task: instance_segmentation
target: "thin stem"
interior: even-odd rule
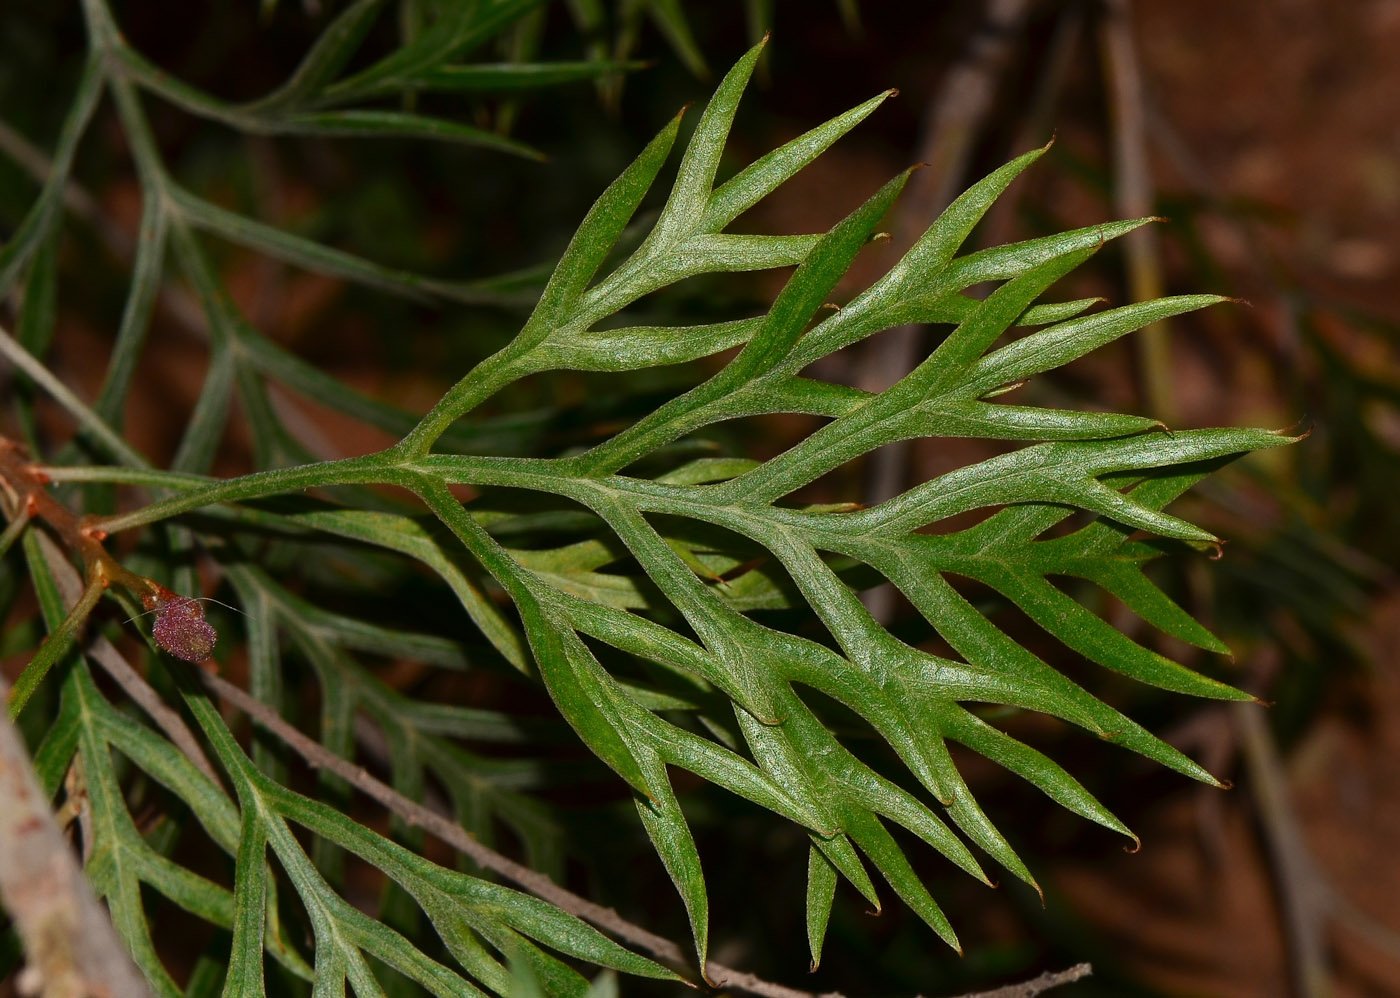
[[[1101,25],[1102,55],[1110,93],[1110,108],[1114,142],[1115,208],[1124,217],[1142,217],[1152,214],[1154,194],[1147,149],[1142,76],[1133,38],[1131,0],[1108,0]],[[1176,419],[1168,325],[1162,320],[1145,327],[1138,335],[1143,395],[1151,415],[1171,425]],[[1148,301],[1161,296],[1164,284],[1156,233],[1152,227],[1144,227],[1125,237],[1125,251],[1129,289],[1134,301]]]
[[[91,522],[93,527],[109,534],[160,521],[210,505],[254,499],[336,485],[394,483],[394,467],[380,454],[321,462],[289,468],[264,471],[212,483],[206,487],[153,503],[135,511],[95,518]]]
[[[22,533],[29,521],[27,510],[21,509],[12,519],[0,535],[0,558],[4,557],[14,542]]]
[[[1249,786],[1264,829],[1266,842],[1276,871],[1282,917],[1286,925],[1290,963],[1294,981],[1300,998],[1322,998],[1330,992],[1330,974],[1326,947],[1327,895],[1291,803],[1287,780],[1263,711],[1253,704],[1233,705],[1233,719],[1239,736],[1241,752],[1248,771]]]
[[[108,582],[99,569],[89,571],[89,579],[80,597],[59,625],[49,635],[25,668],[8,694],[7,710],[11,718],[17,718],[47,674],[69,650],[82,626],[107,588]]]
[[[401,441],[388,451],[398,459],[409,460],[426,455],[435,443],[457,420],[513,382],[538,371],[539,367],[528,362],[533,344],[522,350],[523,338],[519,337],[480,363],[456,383]]]
[[[81,427],[91,433],[97,442],[115,458],[127,464],[146,466],[149,462],[116,433],[91,409],[4,329],[0,327],[0,355],[4,356],[17,368],[30,377],[75,418]]]
[[[1092,966],[1088,963],[1081,963],[1061,971],[1044,973],[1032,979],[990,990],[964,994],[958,998],[1033,998],[1049,990],[1084,979],[1092,974]]]
[[[149,468],[98,465],[88,466],[35,464],[32,469],[35,473],[52,482],[76,483],[96,483],[134,485],[155,489],[170,489],[187,491],[204,487],[220,481],[209,476],[160,470]]]
[[[20,269],[43,242],[59,213],[78,146],[91,120],[101,96],[103,79],[103,68],[99,55],[91,54],[85,64],[72,105],[63,123],[55,149],[52,170],[40,178],[43,186],[39,196],[7,243],[0,250],[0,292],[7,291]]]
[[[41,517],[55,530],[69,548],[81,556],[91,577],[92,573],[99,573],[105,584],[116,584],[128,589],[144,601],[160,595],[159,589],[149,580],[130,572],[108,553],[102,545],[105,533],[69,510],[50,495],[44,487],[48,480],[29,463],[26,451],[4,437],[0,437],[0,480],[15,508],[15,516]]]

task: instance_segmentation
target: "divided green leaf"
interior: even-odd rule
[[[390,290],[472,303],[492,292],[388,269],[213,206],[174,183],[152,148],[133,143],[148,198],[133,282],[102,393],[92,409],[43,380],[117,466],[53,464],[54,480],[141,484],[157,497],[147,506],[94,519],[108,533],[152,525],[174,550],[205,543],[244,606],[251,692],[282,713],[294,710],[283,683],[292,663],[307,663],[320,686],[320,740],[349,758],[379,738],[396,788],[412,798],[440,786],[451,814],[485,841],[498,821],[518,835],[533,868],[559,874],[565,847],[548,809],[524,792],[554,778],[545,764],[485,759],[456,743],[540,738],[501,713],[416,700],[385,684],[359,656],[390,655],[448,671],[477,667],[464,641],[335,613],[280,582],[271,560],[306,566],[311,544],[345,541],[332,574],[371,580],[411,560],[438,575],[480,633],[479,645],[543,686],[578,739],[631,788],[640,821],[684,903],[703,970],[711,917],[703,863],[670,771],[684,769],[804,828],[809,840],[806,927],[815,967],[840,879],[879,907],[872,870],[951,947],[955,932],[888,826],[898,825],[979,881],[987,858],[1033,886],[1033,875],[958,771],[955,744],[1015,772],[1068,810],[1132,838],[1132,832],[1065,768],[997,726],[987,706],[1045,713],[1207,783],[1206,770],[1054,668],[970,592],[992,592],[1078,656],[1145,684],[1200,697],[1250,699],[1125,635],[1056,581],[1075,578],[1099,587],[1160,632],[1216,654],[1226,648],[1143,573],[1163,553],[1208,550],[1220,541],[1165,508],[1204,475],[1238,455],[1294,439],[1263,429],[1169,430],[1151,417],[1050,409],[1002,401],[1016,386],[1156,321],[1221,301],[1199,294],[1094,311],[1097,299],[1054,300],[1056,282],[1143,220],[1111,223],[965,253],[962,246],[991,205],[1045,150],[1018,157],[959,196],[882,276],[831,310],[838,283],[870,245],[908,178],[901,173],[824,234],[738,236],[725,229],[880,106],[880,94],[717,182],[723,150],[761,44],[726,74],[692,132],[656,219],[630,252],[619,251],[681,134],[678,115],[594,203],[511,343],[466,373],[421,420],[346,389],[258,332],[224,293],[200,240],[205,232],[303,267]],[[224,995],[262,995],[267,955],[323,993],[379,994],[384,966],[435,994],[591,994],[588,980],[546,950],[629,974],[671,974],[544,902],[433,864],[416,853],[422,835],[399,824],[390,840],[343,813],[352,795],[335,777],[322,778],[319,802],[291,791],[285,758],[262,742],[246,753],[205,695],[183,681],[179,690],[233,791],[215,784],[162,736],[109,704],[78,659],[66,670],[59,719],[38,763],[51,792],[77,759],[94,807],[93,877],[142,969],[163,996],[179,992],[154,950],[141,898],[143,884],[230,935]],[[128,47],[113,87],[127,129],[146,128],[133,85],[247,130],[469,135],[411,114],[346,107],[362,99],[420,89],[506,88],[607,74],[620,63],[475,68],[450,62],[530,14],[534,1],[445,5],[416,38],[363,69],[343,75],[382,3],[363,0],[346,7],[286,86],[259,102],[232,109],[153,74]],[[152,469],[116,432],[168,255],[179,259],[209,322],[211,355],[205,383],[170,470]],[[475,415],[514,381],[551,371],[627,372],[694,361],[734,350],[707,378],[582,449],[544,454],[529,426]],[[943,474],[873,507],[805,505],[798,490],[896,440],[968,436],[1009,442],[1004,453]],[[693,276],[791,267],[793,272],[766,313],[697,325],[657,325],[635,315],[640,300]],[[177,865],[167,846],[137,828],[112,761],[114,750],[166,791],[233,864],[225,885]],[[916,367],[885,392],[869,393],[811,376],[814,362],[908,322],[936,324],[947,333]],[[399,439],[378,454],[316,462],[271,404],[271,387],[332,406]],[[764,462],[711,453],[704,432],[721,423],[782,412],[823,417],[821,428]],[[952,654],[938,654],[902,641],[864,607],[860,592],[887,581],[899,589]],[[47,187],[30,218],[0,254],[0,287],[40,266],[59,198]],[[67,615],[31,531],[22,540],[55,642],[43,665],[55,664],[94,600]],[[207,478],[238,399],[262,470],[223,482]],[[856,755],[828,716],[828,700],[854,714],[903,767],[895,780]],[[363,860],[391,882],[377,921],[345,898],[345,864]],[[96,98],[86,77],[55,166],[61,182]],[[645,5],[681,52],[691,45],[676,3]],[[313,933],[308,946],[288,937],[284,901],[295,896]],[[26,345],[3,336],[3,352],[37,378],[43,370]],[[387,484],[414,494],[417,505],[388,501],[366,487]],[[338,502],[284,499],[333,486]],[[952,527],[950,518],[982,511],[979,523]],[[429,922],[442,946],[417,941]]]

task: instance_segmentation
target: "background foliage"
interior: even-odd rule
[[[1176,639],[1220,650],[1218,641],[1162,604],[1132,566],[1159,551],[1132,537],[1110,579],[1085,553],[1124,543],[1127,532],[1077,520],[1041,555],[1026,542],[1060,515],[1005,512],[946,540],[910,540],[916,561],[816,529],[833,511],[703,515],[746,494],[819,505],[862,495],[858,456],[900,436],[967,433],[973,400],[1203,298],[1076,324],[1072,306],[1028,318],[1069,322],[974,364],[1042,289],[1118,229],[1040,246],[1039,254],[922,271],[938,292],[1017,276],[983,306],[889,282],[856,299],[875,273],[836,283],[899,187],[817,191],[797,229],[819,233],[856,209],[826,240],[741,238],[657,252],[729,221],[755,200],[738,180],[707,200],[731,110],[720,101],[668,200],[591,217],[620,241],[583,239],[507,354],[496,394],[454,391],[486,418],[446,431],[441,449],[478,455],[570,455],[642,417],[612,448],[550,466],[550,499],[508,462],[439,460],[417,472],[482,488],[471,518],[433,481],[363,467],[344,481],[391,481],[423,493],[478,561],[425,521],[402,520],[403,496],[347,485],[327,497],[378,513],[349,515],[298,502],[257,504],[144,532],[122,561],[182,592],[211,592],[247,615],[209,608],[226,637],[224,668],[340,754],[382,768],[403,793],[440,802],[478,837],[678,938],[688,930],[639,837],[630,797],[578,744],[535,685],[512,674],[529,659],[481,564],[521,606],[529,642],[562,642],[542,660],[570,665],[544,682],[591,748],[648,796],[643,821],[681,887],[702,948],[706,909],[740,964],[789,981],[808,956],[767,938],[762,926],[798,925],[804,892],[814,935],[834,884],[832,839],[802,862],[804,834],[714,788],[725,781],[812,829],[829,828],[796,793],[790,754],[757,719],[793,718],[792,690],[739,660],[811,651],[803,695],[853,754],[813,727],[802,750],[869,776],[879,807],[815,776],[814,792],[923,918],[950,934],[915,870],[957,922],[965,888],[906,838],[880,838],[872,811],[904,820],[965,867],[976,862],[895,783],[913,784],[879,742],[887,740],[970,837],[1017,876],[1030,877],[1014,853],[1108,846],[1039,814],[964,757],[989,816],[946,781],[960,779],[916,730],[923,721],[1039,780],[1055,799],[1113,828],[1120,824],[1061,771],[1007,749],[975,715],[922,698],[911,726],[903,697],[837,685],[872,650],[913,670],[959,652],[956,624],[1023,668],[1043,657],[1155,728],[1182,708],[1085,670],[1037,634],[1048,629],[1082,655],[1190,693],[1226,692],[1164,662],[1184,647],[1091,624],[1113,604],[1046,581],[1084,573]],[[101,4],[50,12],[11,6],[14,79],[54,79],[51,106],[4,91],[4,120],[101,198],[61,217],[58,182],[40,189],[15,161],[4,187],[11,236],[1,256],[18,342],[50,363],[125,440],[91,428],[60,452],[70,422],[24,380],[15,381],[12,429],[55,465],[102,460],[224,475],[373,450],[403,436],[449,383],[511,341],[585,207],[646,141],[639,133],[710,89],[689,75],[740,55],[694,38],[723,38],[727,16],[664,4],[529,10],[532,4],[349,6],[332,41],[367,34],[348,69],[327,43],[280,89],[331,14],[221,9],[187,25],[119,9],[120,39]],[[529,960],[548,991],[585,986],[526,937],[600,965],[647,969],[601,937],[482,880],[451,876],[364,832],[375,811],[332,775],[311,779],[280,742],[253,731],[246,756],[202,697],[185,688],[185,704],[231,781],[229,796],[71,667],[59,707],[56,681],[40,687],[22,719],[36,742],[48,718],[83,716],[39,752],[41,775],[55,792],[74,750],[84,759],[96,880],[132,940],[169,910],[141,896],[151,888],[217,927],[199,963],[173,969],[194,988],[214,986],[232,945],[231,981],[256,981],[266,924],[268,987],[295,990],[310,949],[280,936],[283,910],[310,917],[318,966],[364,993],[374,960],[430,987],[452,988],[412,945],[431,918],[458,966],[489,989],[509,989],[509,972],[487,949]],[[1388,516],[1371,477],[1394,458],[1372,415],[1390,388],[1328,343],[1337,310],[1291,288],[1303,339],[1330,380],[1319,449],[1222,481],[1193,512],[1237,540],[1213,584],[1183,576],[1183,556],[1154,579],[1220,626],[1249,663],[1271,628],[1290,627],[1274,716],[1286,738],[1307,730],[1327,678],[1317,663],[1360,658],[1334,621],[1364,612],[1385,572],[1346,541]],[[1034,893],[1008,885],[1004,911],[1023,905],[1033,939],[970,946],[970,961],[928,955],[929,931],[892,904],[872,933],[853,895],[836,904],[819,988],[939,990],[1093,950],[1066,919],[1047,926]],[[937,354],[959,380],[928,370],[867,406],[849,370],[800,348],[765,382],[786,341],[844,346],[887,325],[971,317]],[[1127,470],[1283,442],[1278,437],[1152,433],[1107,447],[1058,444],[1017,458],[1131,484]],[[1063,500],[1187,542],[1210,537],[1156,513],[1195,473],[1135,489],[1130,507],[1074,478],[1018,481],[977,501]],[[32,573],[50,628],[62,620],[36,534],[8,552],[0,593],[13,608],[3,644],[24,662],[42,634],[21,580]],[[891,80],[797,71],[778,44],[767,107],[790,105],[791,79],[803,80],[805,129]],[[1047,710],[1119,739],[1126,723],[1066,690],[1007,696],[970,675],[957,698]],[[94,514],[138,505],[109,481],[188,490],[191,479],[74,471],[59,495]],[[884,631],[846,593],[878,581],[861,563],[903,580],[911,601]],[[778,145],[751,97],[720,177]],[[766,324],[728,322],[762,312],[781,285],[705,274],[790,265],[815,252],[825,261],[793,276]],[[1086,415],[1018,433],[1114,435],[1155,425]],[[1095,791],[1154,778],[1095,752],[1079,773]],[[1033,404],[1063,410],[1095,383],[1075,373],[1030,387]],[[804,37],[835,48],[867,44],[834,5]],[[1288,481],[1270,529],[1259,529],[1248,475]],[[1089,193],[1105,190],[1104,174],[1062,141],[1049,155]],[[968,448],[916,473],[948,493],[954,468],[995,454]],[[624,684],[624,700],[560,689],[605,667]],[[983,715],[1042,746],[1056,736],[1015,710]],[[410,555],[446,577],[481,629],[469,627],[451,593],[374,544]],[[661,485],[599,494],[588,476],[624,469]],[[690,362],[753,337],[763,344],[720,366],[655,366],[658,360]],[[1018,225],[1030,236],[1070,227],[1036,199]],[[742,461],[758,433],[758,457],[837,440],[831,456]],[[633,303],[626,334],[584,335],[621,302]],[[832,418],[749,429],[768,407]],[[631,172],[639,201],[665,150],[654,144]],[[578,604],[578,596],[618,610],[647,608],[664,631]],[[1201,771],[1143,733],[1136,747],[1189,773]],[[1017,547],[1018,571],[976,564],[973,554]],[[959,603],[933,566],[983,582]],[[1354,509],[1327,509],[1344,476],[1360,476]],[[810,332],[807,317],[831,296],[845,307]],[[649,75],[622,78],[636,53],[661,56]],[[814,603],[833,642],[787,607]],[[238,855],[237,872],[207,864],[211,844]],[[1110,268],[1064,298],[1110,290]],[[722,752],[745,745],[771,781]],[[1261,421],[1279,426],[1302,407],[1282,401]],[[665,764],[698,767],[706,781],[665,777]],[[878,99],[837,120],[829,138],[871,112]],[[708,376],[689,404],[657,405]],[[749,173],[749,186],[779,180],[787,167]],[[689,871],[706,856],[708,901]],[[980,210],[1023,160],[971,202]],[[424,848],[420,833],[392,828],[406,846]],[[695,847],[668,792],[682,796]],[[98,46],[83,63],[83,20]],[[589,271],[610,275],[580,300]],[[1144,409],[1109,394],[1107,409]]]

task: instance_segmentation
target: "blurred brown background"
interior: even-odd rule
[[[1177,591],[1237,650],[1231,678],[1275,705],[1270,710],[1194,704],[1105,682],[1108,695],[1236,785],[1213,792],[1061,736],[1056,751],[1144,840],[1133,856],[990,769],[974,782],[1047,887],[1047,909],[1011,886],[993,895],[935,874],[970,956],[959,964],[894,910],[877,923],[852,908],[833,921],[834,948],[814,986],[861,994],[862,960],[881,966],[880,993],[926,986],[931,962],[950,984],[1093,959],[1099,976],[1063,994],[1400,996],[1400,586],[1392,569],[1400,552],[1400,291],[1400,0],[861,2],[855,25],[824,0],[777,0],[763,78],[741,109],[730,154],[739,163],[891,85],[901,96],[740,222],[740,230],[809,232],[828,226],[909,162],[929,160],[891,223],[894,246],[916,234],[949,195],[1000,163],[1055,136],[1055,146],[992,214],[973,241],[1001,241],[1138,213],[1166,216],[1148,240],[1106,250],[1073,290],[1121,302],[1144,294],[1215,291],[1248,300],[1177,321],[1157,334],[1121,342],[1030,388],[1032,399],[1153,414],[1174,426],[1311,424],[1313,436],[1295,448],[1246,461],[1201,490],[1190,513],[1231,541],[1222,562],[1168,566]],[[558,250],[591,198],[675,108],[708,92],[653,32],[637,48],[658,65],[633,76],[612,108],[587,86],[522,104],[513,131],[555,158],[541,165],[417,144],[246,140],[163,107],[153,109],[168,162],[194,190],[387,263],[471,278],[536,263]],[[507,309],[443,315],[230,251],[221,273],[242,309],[268,333],[351,384],[410,409],[424,410],[455,375],[509,337],[519,316]],[[205,6],[159,1],[116,6],[131,42],[169,71],[231,100],[265,93],[289,72],[323,21],[288,1],[261,21],[252,0]],[[84,298],[61,298],[55,369],[88,397],[100,383],[125,277],[116,247],[135,238],[141,203],[120,134],[107,115],[80,169],[98,223],[62,261]],[[0,191],[7,234],[35,189],[14,155],[50,146],[83,42],[75,4],[9,0],[0,11],[0,115],[8,133]],[[195,393],[204,352],[167,301],[127,421],[132,441],[158,459],[170,456]],[[796,870],[741,923],[752,879],[768,863],[760,849],[714,888],[717,921],[732,918],[716,957],[786,979],[807,960],[800,947],[763,939],[763,925],[798,934]],[[987,452],[971,442],[927,441],[821,485],[844,498],[922,479]],[[743,3],[716,0],[684,5],[709,66],[722,71],[752,36]],[[920,348],[921,334],[886,334],[821,373],[858,383],[880,383]],[[325,456],[367,451],[388,442],[306,403],[282,400]],[[704,285],[668,306],[697,320],[773,295],[778,277],[720,288]],[[564,377],[525,387],[514,405],[572,404],[589,398],[593,382]],[[248,466],[247,444],[231,431],[218,470],[231,473]],[[873,249],[851,276],[852,288],[895,259],[891,249]],[[756,447],[771,453],[804,426],[770,425]],[[547,44],[564,54],[575,44],[564,17],[551,19]],[[76,282],[87,252],[106,268]]]

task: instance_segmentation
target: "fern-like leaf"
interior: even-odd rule
[[[151,148],[136,87],[250,130],[424,130],[346,105],[463,76],[449,61],[530,13],[526,0],[451,6],[405,46],[351,76],[340,76],[380,4],[350,5],[284,89],[236,110],[154,75],[100,16],[92,25],[95,43],[123,67],[111,83],[149,195],[135,280],[102,395],[90,410],[7,335],[0,348],[74,414],[92,442],[122,467],[46,467],[54,481],[133,482],[157,492],[152,504],[90,521],[107,533],[158,523],[171,549],[227,544],[229,577],[247,609],[252,691],[280,710],[288,647],[313,666],[322,690],[321,740],[338,755],[354,756],[356,718],[368,719],[391,747],[395,782],[412,794],[433,774],[466,824],[504,818],[543,867],[558,859],[547,829],[488,763],[421,728],[428,714],[375,679],[353,655],[387,651],[450,669],[464,662],[459,644],[333,614],[290,592],[248,559],[294,559],[307,541],[332,535],[358,546],[341,557],[368,575],[379,566],[360,546],[418,562],[438,574],[500,658],[541,682],[576,735],[632,789],[638,815],[687,910],[701,968],[708,952],[709,904],[701,860],[668,769],[683,768],[802,826],[809,836],[806,928],[816,964],[839,878],[879,905],[870,867],[951,946],[957,935],[887,825],[897,824],[982,881],[982,855],[1032,885],[1034,877],[961,776],[950,747],[958,743],[1022,776],[1068,810],[1128,836],[1133,833],[1066,770],[992,724],[979,704],[1046,713],[1207,783],[1204,769],[1059,672],[970,600],[958,578],[988,587],[1076,654],[1149,685],[1208,698],[1249,698],[1130,639],[1059,587],[1056,576],[1095,584],[1160,631],[1214,653],[1225,647],[1151,582],[1142,567],[1169,549],[1208,550],[1219,540],[1165,508],[1208,471],[1244,452],[1288,444],[1292,437],[1262,429],[1169,430],[1151,417],[1047,409],[1003,401],[1013,387],[1157,320],[1221,301],[1198,294],[1091,312],[1097,300],[1053,301],[1051,288],[1105,244],[1147,220],[1109,223],[963,254],[964,242],[991,205],[1044,151],[1032,151],[989,175],[956,200],[884,274],[834,311],[823,308],[902,190],[901,173],[826,233],[777,236],[731,234],[731,224],[880,106],[881,94],[716,182],[729,130],[762,45],[727,73],[693,131],[658,216],[629,254],[627,234],[681,134],[673,119],[592,206],[514,340],[463,376],[421,420],[346,391],[257,332],[228,302],[198,240],[207,232],[299,265],[406,293],[476,301],[479,288],[383,268],[213,206],[177,185]],[[551,994],[585,994],[589,983],[529,940],[595,964],[660,977],[666,973],[543,903],[435,866],[335,809],[348,789],[328,778],[320,802],[293,793],[277,755],[260,745],[248,757],[203,694],[181,691],[234,791],[227,795],[171,746],[108,705],[79,663],[64,680],[64,719],[39,758],[50,790],[76,757],[94,790],[99,883],[142,967],[163,994],[173,987],[154,955],[139,898],[142,882],[233,935],[225,995],[262,994],[265,953],[304,976],[309,963],[281,932],[274,877],[292,888],[312,929],[316,992],[378,993],[373,960],[441,995],[538,987]],[[692,361],[738,348],[711,376],[589,447],[548,457],[511,451],[529,433],[474,414],[512,382],[551,370],[627,372]],[[171,469],[154,470],[114,432],[169,246],[180,260],[210,322],[210,372]],[[936,477],[872,508],[801,505],[795,492],[889,442],[923,437],[983,437],[1024,446]],[[173,794],[233,861],[232,891],[175,866],[135,828],[111,772],[114,748]],[[697,326],[643,325],[636,303],[691,276],[794,267],[769,311]],[[279,424],[266,392],[272,380],[399,436],[386,451],[338,461],[311,462]],[[805,375],[817,360],[908,322],[948,328],[932,352],[890,389],[873,394]],[[338,881],[348,855],[371,863],[397,885],[393,898],[433,924],[447,952],[439,959],[348,903]],[[765,462],[714,455],[702,435],[719,423],[780,413],[821,416],[822,427]],[[902,592],[954,654],[936,655],[900,640],[865,609],[858,592],[888,580]],[[847,707],[887,745],[909,774],[896,782],[849,750],[809,690]],[[261,472],[225,481],[207,479],[237,393],[255,435]],[[0,288],[41,265],[58,197],[50,190],[0,257]],[[419,497],[417,510],[349,490],[363,505],[256,503],[318,487],[394,485]],[[73,631],[53,596],[31,531],[24,541],[52,629]],[[432,714],[442,733],[476,736],[500,718],[450,711]],[[100,86],[86,76],[65,136],[85,125]],[[754,610],[793,608],[809,623],[794,634]],[[276,537],[262,552],[235,547],[253,528]],[[644,5],[674,35],[673,3]],[[952,516],[991,511],[972,527],[948,529]],[[60,178],[77,140],[61,138]],[[308,854],[293,828],[317,841]]]
[[[1282,433],[1241,428],[1170,432],[1150,417],[1051,410],[1000,402],[1003,391],[1160,318],[1215,303],[1216,296],[1184,296],[1086,314],[1094,301],[1044,302],[1048,289],[1110,240],[1144,223],[1116,222],[959,255],[960,246],[994,200],[1043,152],[1033,151],[986,177],[953,203],[885,274],[833,313],[820,311],[903,187],[901,174],[824,235],[738,237],[723,230],[878,105],[877,97],[715,184],[720,155],[759,46],[725,77],[693,133],[658,218],[638,247],[607,273],[599,272],[656,178],[679,131],[674,120],[603,195],[585,219],[516,340],[468,373],[400,443],[380,454],[210,484],[146,475],[185,493],[102,521],[109,531],[158,521],[193,509],[331,483],[391,482],[417,493],[480,569],[513,601],[533,664],[566,721],[634,789],[642,822],[684,900],[702,963],[707,949],[708,903],[698,854],[666,769],[684,768],[807,827],[812,839],[808,926],[817,958],[835,870],[874,901],[876,893],[861,856],[950,945],[957,937],[885,825],[900,824],[975,877],[987,879],[970,844],[1031,885],[1032,875],[959,774],[948,746],[958,742],[1023,776],[1068,809],[1126,835],[1132,833],[1064,769],[978,716],[973,704],[1001,705],[1051,714],[1200,780],[1213,780],[1201,767],[1074,683],[996,625],[948,580],[957,576],[989,585],[1074,651],[1143,682],[1204,697],[1249,698],[1130,640],[1058,588],[1051,576],[1079,576],[1103,588],[1165,632],[1216,652],[1223,647],[1151,583],[1140,569],[1162,545],[1134,539],[1134,530],[1200,549],[1219,541],[1163,508],[1206,469],[1243,452],[1289,443]],[[627,371],[713,354],[737,345],[739,353],[711,377],[583,453],[551,459],[438,454],[434,446],[481,403],[517,378],[558,368]],[[937,477],[871,509],[805,508],[788,500],[795,490],[891,441],[928,436],[982,436],[1029,445]],[[597,327],[644,296],[692,275],[797,265],[766,315],[685,328]],[[418,557],[451,579],[467,610],[508,658],[520,661],[518,638],[434,534],[407,521],[314,510],[291,517]],[[874,395],[803,376],[811,363],[885,329],[914,321],[952,327],[927,358],[890,389]],[[787,451],[763,463],[699,461],[678,465],[665,456],[691,435],[718,422],[779,412],[813,413],[829,422]],[[551,514],[584,538],[558,548],[518,552],[502,542],[513,516],[462,505],[451,486],[523,490],[587,512]],[[734,706],[730,720],[699,707],[713,740],[668,719],[663,703],[604,667],[600,645],[688,678],[701,701],[715,690]],[[922,789],[917,794],[879,775],[848,751],[801,695],[809,687],[851,708],[893,749]],[[855,590],[884,578],[897,585],[959,657],[943,658],[903,643],[869,615]],[[806,605],[826,631],[820,640],[781,631],[743,612],[764,602]],[[934,535],[923,530],[960,513],[1001,508],[975,527]],[[1046,537],[1073,509],[1097,518],[1065,536]],[[755,550],[761,562],[726,581],[715,567],[748,565]],[[973,284],[999,283],[983,301],[966,295]],[[1041,327],[999,346],[1013,327]]]

